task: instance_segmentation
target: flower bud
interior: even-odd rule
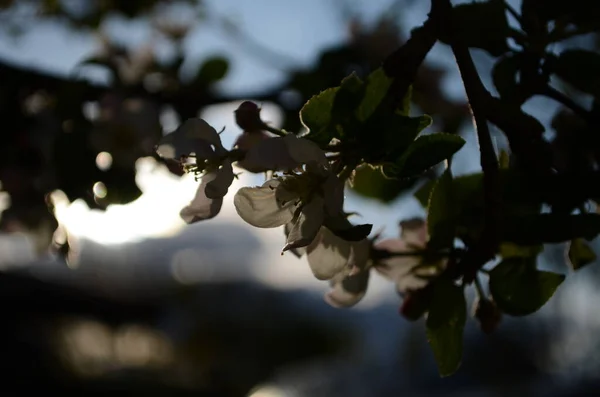
[[[422,317],[424,313],[428,310],[431,298],[432,287],[428,286],[427,287],[405,293],[403,303],[400,308],[400,314],[408,320],[411,321],[415,321]]]
[[[491,334],[497,327],[501,321],[502,316],[501,312],[493,300],[477,298],[474,303],[474,317],[479,321],[482,331],[487,334]]]
[[[260,108],[254,103],[250,101],[244,101],[235,111],[235,119],[237,124],[241,128],[246,132],[251,133],[263,131],[265,127],[265,123],[261,120],[260,115]]]

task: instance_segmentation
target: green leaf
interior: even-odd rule
[[[393,178],[399,178],[415,176],[424,172],[443,161],[449,158],[459,150],[461,149],[465,142],[464,139],[457,135],[441,133],[432,134],[421,136],[412,143],[396,163],[391,163],[383,165],[383,171],[386,176]]]
[[[353,191],[365,197],[376,199],[384,203],[388,203],[394,200],[409,189],[415,184],[416,179],[411,179],[399,180],[386,178],[381,171],[380,167],[373,167],[369,165],[365,165],[356,170],[352,179],[351,187]]]
[[[430,196],[437,181],[438,180],[430,180],[424,184],[414,193],[414,197],[418,200],[422,207],[427,208],[429,203]]]
[[[386,95],[393,80],[387,76],[382,68],[378,68],[369,75],[366,80],[366,85],[365,94],[355,112],[355,115],[358,121],[365,122],[369,117],[371,117]]]
[[[300,115],[301,121],[305,127],[309,129],[309,134],[305,137],[319,144],[325,145],[329,143],[335,134],[329,129],[332,118],[332,113],[334,100],[339,87],[333,87],[325,90],[309,99],[304,105],[300,111]]]
[[[196,76],[196,82],[200,83],[204,85],[208,85],[213,83],[224,78],[227,74],[229,69],[229,64],[228,60],[222,57],[215,57],[205,61],[200,68]]]
[[[434,290],[426,323],[426,329],[428,341],[433,351],[439,372],[442,377],[452,375],[459,367],[462,359],[463,335],[464,326],[466,321],[466,304],[463,289],[454,285],[451,280],[437,280],[433,286]]]
[[[505,242],[500,244],[499,254],[503,259],[512,258],[529,258],[536,257],[543,249],[543,245],[522,246],[507,242]]]
[[[573,270],[577,270],[595,261],[597,257],[595,253],[591,248],[585,241],[584,239],[579,238],[571,241],[569,246],[568,257]]]
[[[600,232],[600,215],[591,213],[579,214],[549,213],[541,214],[522,214],[505,217],[502,237],[503,241],[511,242],[522,245],[533,245],[547,243],[556,243],[568,241],[577,238],[582,238],[591,239],[597,236]]]
[[[456,234],[457,218],[455,198],[453,188],[453,179],[450,170],[446,170],[438,180],[433,189],[429,201],[427,222],[430,239],[427,247],[436,250],[440,250],[452,247]]]
[[[554,72],[562,79],[576,88],[584,92],[594,95],[600,94],[600,53],[577,49],[565,50],[559,55],[554,64]]]
[[[479,48],[485,50],[493,56],[497,57],[503,54],[509,50],[506,39],[509,33],[509,29],[504,2],[501,0],[490,0],[483,2],[475,2],[457,5],[453,9],[453,21],[455,26],[460,27],[452,32],[459,36],[456,38],[469,47]],[[446,44],[450,44],[450,37],[444,33],[439,39]]]
[[[551,298],[557,288],[564,280],[566,276],[550,272],[537,270],[535,266],[535,258],[511,258],[504,260],[491,271],[489,283],[490,291],[499,308],[505,313],[514,316],[523,316],[536,312]]]
[[[517,73],[518,73],[521,67],[521,58],[520,54],[512,55],[506,55],[500,58],[495,64],[492,71],[493,82],[501,98],[507,100],[512,100],[517,95],[518,91]]]

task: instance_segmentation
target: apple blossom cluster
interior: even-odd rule
[[[163,137],[155,149],[158,155],[167,160],[179,162],[186,171],[195,174],[200,183],[194,198],[180,213],[182,219],[188,224],[214,218],[220,211],[223,201],[235,177],[233,165],[252,173],[264,173],[271,176],[261,186],[243,187],[235,193],[234,204],[238,214],[246,223],[259,228],[283,227],[286,238],[281,254],[288,250],[299,257],[305,256],[314,276],[320,280],[329,280],[332,288],[324,297],[327,302],[334,307],[350,307],[359,302],[366,293],[371,268],[396,283],[397,291],[406,298],[427,286],[431,278],[439,274],[445,265],[442,261],[423,263],[421,255],[409,255],[414,251],[425,250],[427,242],[427,228],[424,220],[418,219],[402,222],[400,238],[377,241],[368,238],[373,225],[353,225],[344,211],[344,188],[348,175],[338,162],[330,161],[325,150],[313,141],[271,128],[260,119],[260,110],[256,104],[247,101],[241,104],[235,114],[237,124],[244,130],[230,151],[223,147],[219,133],[204,120],[196,118],[188,119],[173,132]]]

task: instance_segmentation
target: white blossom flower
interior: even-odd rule
[[[206,121],[193,117],[185,122],[173,132],[165,136],[155,150],[161,157],[178,161],[182,161],[189,156],[195,156],[195,164],[187,167],[195,173],[205,173],[194,198],[188,206],[181,210],[180,215],[186,223],[192,223],[202,220],[211,219],[219,213],[224,197],[233,181],[234,177],[231,159],[227,157],[228,152],[222,145],[219,134]]]
[[[241,218],[251,225],[262,228],[269,228],[287,225],[287,242],[282,251],[294,249],[307,246],[314,240],[322,226],[330,218],[343,214],[343,184],[336,175],[323,168],[307,167],[307,171],[301,174],[293,174],[270,180],[260,187],[246,187],[239,190],[234,199],[236,209]]]
[[[338,270],[330,279],[332,288],[325,296],[325,301],[335,307],[351,307],[358,303],[364,296],[367,289],[370,272],[370,241],[366,239],[356,242],[349,242],[336,236],[325,228],[322,228],[322,233],[329,242],[329,245],[322,240],[312,249],[309,245],[307,256],[312,270],[320,275],[330,275]],[[350,248],[341,248],[345,246]]]
[[[163,137],[157,146],[156,151],[158,155],[166,159],[180,160],[194,154],[197,159],[203,161],[213,159],[227,152],[222,145],[220,137],[216,130],[205,121],[198,118],[189,118],[173,132]]]
[[[398,292],[402,294],[423,288],[428,285],[432,277],[439,275],[446,265],[446,260],[424,263],[421,256],[405,256],[399,255],[380,260],[375,267],[379,273],[395,282]],[[388,251],[392,253],[408,253],[418,251],[422,251],[426,249],[428,239],[427,226],[423,219],[414,219],[401,222],[401,235],[399,239],[389,239],[383,240],[375,244],[374,248]]]
[[[195,196],[191,202],[180,211],[180,217],[188,224],[194,223],[198,221],[210,219],[216,216],[220,212],[224,198],[209,198],[206,193],[207,189],[206,189],[209,184],[215,182],[217,175],[216,173],[209,173],[202,177],[202,181],[196,192]]]

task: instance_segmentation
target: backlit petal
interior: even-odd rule
[[[297,138],[294,134],[289,134],[282,138],[287,146],[287,150],[292,158],[297,162],[303,164],[311,163],[326,164],[327,160],[325,154],[316,143],[303,138]]]
[[[180,216],[185,222],[189,224],[203,220],[210,219],[216,216],[220,211],[222,204],[222,199],[216,199],[214,200],[206,197],[205,190],[206,186],[209,182],[213,181],[216,176],[214,173],[210,173],[203,176],[202,181],[197,190],[195,196],[191,202],[180,211]]]
[[[334,307],[345,308],[356,305],[364,296],[366,292],[370,273],[370,269],[367,268],[354,275],[351,275],[334,281],[332,290],[325,295],[325,299],[327,303]]]
[[[215,199],[222,198],[227,194],[228,190],[234,179],[234,175],[232,167],[231,160],[227,159],[223,163],[220,169],[215,172],[216,176],[214,180],[210,181],[206,186],[205,194],[209,198]]]
[[[295,206],[295,202],[289,202],[284,205],[280,205],[276,199],[276,188],[280,182],[276,180],[272,180],[267,182],[260,187],[245,187],[240,189],[236,194],[234,198],[234,204],[238,213],[243,220],[256,227],[265,228],[269,228],[281,226],[291,221],[293,217]]]
[[[351,242],[346,241],[335,235],[325,227],[321,227],[319,232],[311,244],[307,248],[307,256],[309,264],[313,273],[317,279],[328,280],[341,273],[349,274],[351,269],[348,267],[351,251]]]
[[[283,138],[271,138],[264,139],[252,146],[248,151],[243,159],[238,162],[239,166],[251,172],[263,172],[269,170],[292,170],[298,167],[300,163],[296,161],[290,156]]]
[[[304,247],[308,245],[313,241],[320,229],[323,222],[324,216],[323,199],[319,196],[315,196],[312,200],[303,207],[296,221],[294,222],[287,239],[287,243],[283,250],[284,251],[295,248]]]

